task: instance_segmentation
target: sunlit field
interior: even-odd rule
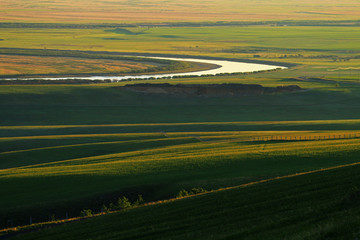
[[[134,28],[129,28],[125,31],[121,30],[105,29],[2,29],[2,35],[3,41],[0,41],[0,47],[7,48],[21,48],[25,45],[30,48],[46,50],[51,49],[118,52],[143,53],[182,54],[196,56],[207,56],[240,59],[250,59],[256,61],[267,61],[289,63],[294,63],[299,65],[288,70],[274,73],[258,74],[254,78],[263,77],[267,78],[278,77],[286,78],[293,77],[305,77],[330,78],[330,80],[353,81],[359,81],[360,76],[359,61],[359,54],[360,50],[357,40],[360,36],[357,27],[295,27],[254,26],[250,27],[210,27],[200,28],[196,27]],[[100,66],[86,65],[89,60],[85,59],[82,64],[79,59],[78,70],[66,68],[61,73],[85,72],[80,66],[85,65],[89,67],[85,70],[89,73],[99,71]],[[60,63],[49,61],[50,67],[58,69]],[[18,50],[0,50],[0,53],[4,52],[17,54]],[[22,68],[21,63],[15,63],[14,70]],[[241,77],[231,78],[230,82],[240,81]],[[108,60],[104,60],[105,69]]]
[[[46,220],[53,214],[60,217],[67,213],[75,218],[82,209],[90,208],[97,212],[102,204],[107,204],[122,194],[132,199],[135,193],[142,194],[147,201],[152,201],[176,196],[178,190],[199,187],[211,190],[296,173],[358,162],[358,153],[360,132],[352,131],[328,131],[324,130],[308,131],[239,131],[195,132],[122,133],[86,133],[90,127],[74,126],[69,128],[74,134],[55,135],[45,127],[21,127],[26,136],[19,136],[18,128],[6,127],[1,130],[10,136],[0,138],[1,162],[0,181],[4,183],[2,190],[5,197],[1,198],[2,225],[6,225],[8,218],[18,224],[26,223],[29,214],[37,222]],[[60,126],[51,131],[67,132],[66,128]],[[97,129],[101,132],[108,132],[105,125]],[[199,124],[200,128],[210,128],[209,124]],[[115,126],[108,126],[114,131]]]
[[[15,239],[68,239],[91,238],[95,236],[99,239],[107,239],[111,238],[122,239],[134,238],[139,239],[194,239],[221,239],[225,238],[236,239],[308,239],[351,239],[357,237],[357,233],[352,230],[358,226],[359,220],[358,216],[359,212],[358,199],[359,167],[357,163],[353,165],[346,165],[336,168],[329,168],[316,171],[290,175],[281,178],[241,185],[235,188],[217,191],[186,198],[150,204],[146,206],[138,207],[79,221],[79,219],[69,219],[74,222],[16,237]],[[44,225],[34,225],[31,227],[47,227]],[[54,221],[47,224],[61,223],[61,221]],[[184,227],[188,231],[183,231]]]
[[[66,74],[77,73],[75,74],[88,73],[96,74],[103,73],[118,73],[127,72],[135,70],[143,70],[149,67],[154,67],[154,65],[137,63],[135,62],[127,62],[108,60],[97,60],[66,58],[43,57],[29,56],[18,56],[0,55],[0,75],[5,75],[9,76],[14,75],[25,74]]]
[[[186,1],[137,1],[1,0],[0,13],[0,238],[11,239],[298,239],[359,239],[359,235],[360,93],[360,35],[359,26],[360,7],[358,1],[304,0],[234,1],[228,0]],[[266,64],[287,67],[268,71],[154,79],[136,79],[123,81],[74,79],[57,81],[43,78],[152,74],[190,72],[214,68],[212,64],[145,58],[139,56],[199,58]],[[138,91],[124,86],[134,84],[146,88],[153,84],[178,84],[179,89],[198,83],[196,92]],[[218,95],[205,94],[204,85],[218,91],[219,86],[230,89],[240,85],[244,88],[275,89],[270,92],[245,90],[240,94],[225,90]]]
[[[119,23],[128,22],[172,22],[176,21],[180,22],[193,21],[253,21],[276,20],[307,20],[311,19],[322,20],[357,20],[360,13],[357,0],[345,0],[340,3],[329,0],[324,0],[317,2],[307,0],[303,1],[295,0],[288,1],[274,0],[264,2],[247,0],[243,1],[235,1],[227,0],[219,2],[215,0],[205,1],[204,0],[196,1],[185,0],[180,2],[172,0],[168,1],[159,0],[151,1],[134,1],[116,0],[91,2],[82,0],[71,1],[67,0],[56,0],[51,2],[38,0],[29,1],[19,0],[2,0],[2,14],[0,20],[6,22],[73,22],[89,23],[98,22],[115,22]]]

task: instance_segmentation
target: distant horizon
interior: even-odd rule
[[[79,0],[75,1],[65,0],[41,1],[39,0],[26,2],[19,0],[2,0],[0,22],[4,22],[67,23],[129,23],[152,22],[197,22],[210,21],[214,22],[219,21],[259,21],[282,20],[358,20],[360,15],[360,10],[357,6],[357,0],[347,0],[339,2],[335,2],[330,0],[321,0],[316,2],[308,0],[304,1],[300,0],[284,1],[280,0],[256,1],[247,0],[241,1],[235,1],[227,0],[223,1],[213,0],[208,1],[200,0],[195,2],[190,0],[178,1],[163,1],[159,0],[149,1],[124,1],[126,0],[92,1]]]

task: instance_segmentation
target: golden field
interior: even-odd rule
[[[50,74],[93,73],[100,73],[124,72],[136,69],[145,69],[148,67],[153,65],[141,63],[120,61],[105,59],[85,59],[75,58],[32,56],[22,56],[0,55],[0,75],[34,74]]]
[[[122,0],[93,1],[78,0],[74,1],[66,0],[58,0],[50,1],[35,0],[31,1],[23,0],[3,0],[1,8],[0,21],[5,22],[56,22],[65,23],[114,22],[120,23],[127,22],[172,22],[176,21],[180,22],[193,21],[251,21],[274,20],[307,20],[311,19],[318,20],[352,20],[357,19],[360,14],[360,10],[357,6],[358,1],[354,0],[346,0],[340,1],[324,0],[315,2],[308,0],[299,0],[283,1],[279,0],[261,1],[262,0],[255,1],[249,0],[237,1],[227,0],[221,1],[211,0],[207,1],[203,0],[198,1],[186,0],[181,1],[147,0],[132,1]]]

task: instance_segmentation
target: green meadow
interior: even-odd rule
[[[224,97],[186,97],[135,93],[116,88],[125,83],[110,83],[89,85],[10,85],[1,87],[1,109],[2,115],[0,131],[0,179],[3,195],[0,202],[3,227],[28,224],[30,216],[33,222],[47,222],[52,215],[61,220],[66,216],[77,217],[82,209],[91,209],[98,213],[103,204],[109,204],[124,195],[133,201],[140,193],[147,202],[175,197],[180,190],[200,187],[208,190],[222,188],[280,176],[357,162],[359,152],[360,122],[358,114],[358,94],[355,87],[325,85],[301,92],[254,96]]]
[[[359,92],[357,86],[336,87],[332,82],[322,87],[290,93],[255,96],[223,97],[208,98],[204,97],[188,97],[145,94],[132,92],[117,88],[118,84],[81,86],[63,85],[1,86],[0,107],[3,115],[0,121],[2,126],[31,125],[82,125],[107,124],[156,123],[177,123],[210,122],[266,121],[313,120],[331,120],[354,119],[360,118],[359,107]],[[291,81],[272,80],[273,84],[295,84]],[[308,82],[303,85],[299,83],[300,87],[308,86]],[[168,129],[164,125],[164,130]]]
[[[10,28],[2,28],[0,48],[14,48],[9,53],[18,54],[17,48],[24,48],[44,50],[54,49],[65,50],[97,51],[135,53],[147,53],[204,56],[238,59],[249,59],[253,61],[265,61],[296,64],[298,65],[287,70],[271,73],[263,73],[254,75],[226,78],[222,81],[232,82],[247,81],[255,82],[275,78],[314,77],[333,81],[348,82],[352,83],[359,81],[360,72],[359,65],[360,46],[356,43],[360,36],[357,26],[284,26],[262,25],[257,26],[170,27],[105,28],[96,29]],[[216,79],[211,81],[221,81]]]
[[[70,74],[89,75],[100,70],[99,63],[106,61],[108,69],[102,73],[115,72],[108,65],[136,64],[143,71],[182,71],[204,67],[171,62],[143,61],[133,55],[160,54],[168,56],[209,57],[241,61],[287,65],[288,69],[265,72],[229,75],[98,83],[72,82],[59,84],[40,81],[36,84],[0,81],[0,230],[0,236],[11,237],[20,232],[14,239],[281,239],[354,239],[358,238],[359,190],[358,168],[360,148],[360,62],[359,27],[354,23],[335,22],[339,26],[290,26],[267,23],[257,25],[193,27],[188,24],[181,26],[93,27],[85,28],[55,25],[44,27],[1,27],[0,53],[5,63],[8,58],[18,75],[34,76],[47,76],[51,67],[65,76]],[[257,95],[211,97],[137,93],[122,89],[121,86],[135,83],[208,84],[240,83],[245,84],[259,84],[269,87],[297,85],[303,89],[295,92]],[[133,202],[142,194],[145,203],[132,209],[117,211],[102,215],[100,210],[124,196]],[[180,199],[176,198],[181,190],[189,191],[194,188],[206,189],[207,193]],[[99,215],[86,219],[78,218],[81,211],[88,209]],[[68,60],[84,63],[70,70],[68,65],[60,66]],[[23,70],[24,65],[37,66],[36,74]],[[76,222],[56,225],[56,220],[63,221],[74,218]],[[32,59],[41,58],[43,62],[25,62],[27,56]],[[47,69],[40,68],[45,60]],[[27,233],[29,229],[40,230]]]
[[[302,175],[293,175],[260,183],[239,186],[231,189],[225,189],[196,196],[153,204],[119,212],[108,214],[57,226],[15,237],[14,239],[77,239],[81,238],[98,239],[356,239],[359,235],[357,230],[359,222],[359,173],[358,162],[357,165],[343,167],[336,169],[325,169],[321,171]]]
[[[152,201],[174,197],[182,189],[190,189],[197,186],[206,189],[216,189],[295,173],[357,162],[359,153],[359,143],[360,132],[348,131],[327,131],[323,130],[301,131],[287,131],[241,131],[132,133],[48,135],[40,135],[4,137],[0,139],[0,155],[1,163],[0,178],[3,195],[1,202],[2,224],[6,225],[8,221],[20,225],[26,223],[31,215],[34,222],[47,221],[52,214],[61,219],[67,214],[75,218],[83,208],[100,211],[101,205],[115,201],[117,197],[124,195],[132,199],[140,194],[148,201]],[[274,140],[267,140],[270,136]]]

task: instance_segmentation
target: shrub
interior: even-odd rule
[[[81,211],[80,214],[81,217],[88,217],[93,215],[93,213],[91,209],[85,209]]]
[[[117,207],[114,203],[110,203],[109,206],[109,208],[107,209],[112,210],[116,210],[117,208]]]
[[[134,206],[138,206],[143,204],[145,202],[142,196],[143,195],[138,195],[138,199],[133,203]]]
[[[127,199],[129,198],[127,198],[123,196],[124,197],[119,198],[118,201],[118,209],[126,209],[131,207],[131,204],[129,200]]]
[[[190,192],[190,194],[194,195],[197,194],[204,193],[208,191],[202,188],[192,188]]]
[[[101,212],[103,213],[107,213],[111,211],[110,210],[104,203],[101,208]]]
[[[189,195],[188,191],[187,191],[183,189],[181,190],[180,190],[176,197],[184,197]]]

